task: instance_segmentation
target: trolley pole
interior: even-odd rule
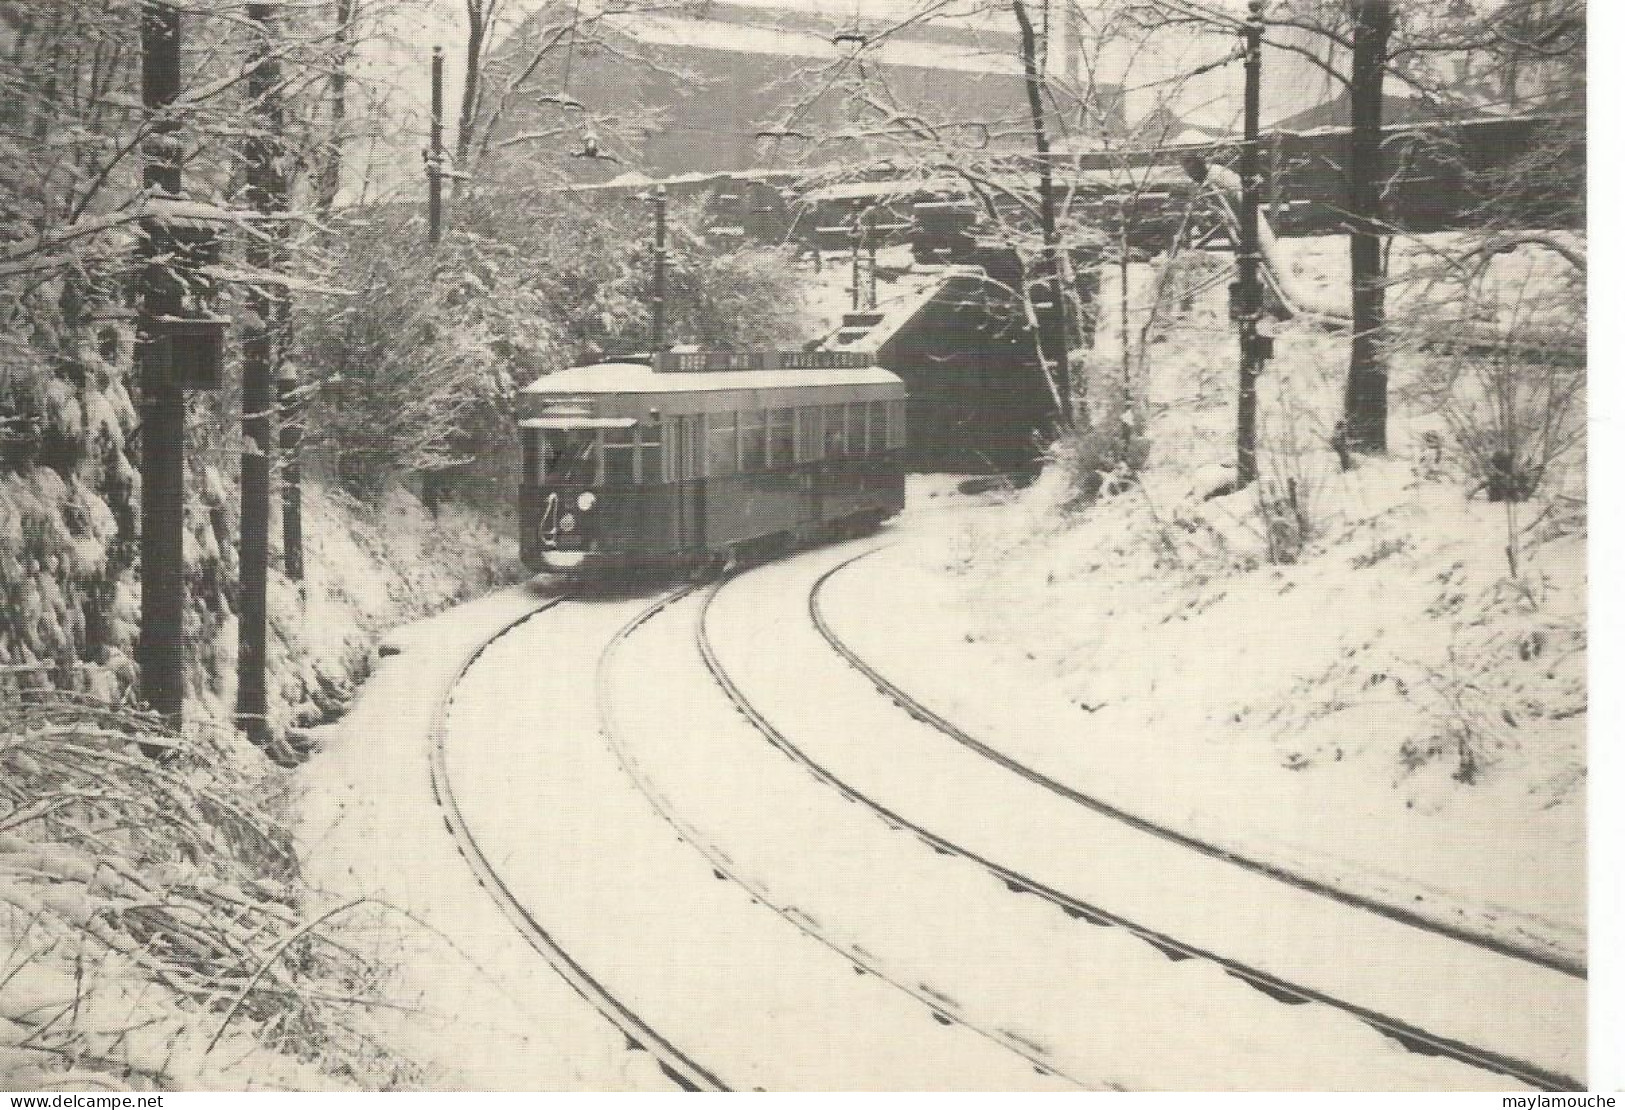
[[[442,219],[443,72],[443,49],[438,45],[433,48],[431,70],[431,106],[430,145],[427,157],[427,170],[429,182],[428,231],[430,244],[440,242]]]
[[[138,353],[142,420],[141,440],[142,524],[140,543],[142,611],[139,656],[142,699],[173,725],[180,725],[185,695],[183,645],[184,587],[183,535],[184,519],[184,394],[170,367],[168,346],[157,341],[161,320],[178,318],[182,312],[183,286],[163,260],[170,237],[162,217],[145,217],[140,252],[142,258]],[[181,189],[181,148],[178,121],[166,116],[181,91],[181,18],[175,4],[156,0],[143,5],[141,21],[143,104],[150,133],[143,152],[143,186],[150,196],[179,197]]]
[[[1237,420],[1237,488],[1244,487],[1257,479],[1257,384],[1267,352],[1268,340],[1260,336],[1259,325],[1262,312],[1262,291],[1259,273],[1259,234],[1258,211],[1260,200],[1259,131],[1263,22],[1263,0],[1249,0],[1247,20],[1243,30],[1245,78],[1244,101],[1244,137],[1239,160],[1241,191],[1239,212],[1238,279],[1235,309],[1239,330],[1240,363]]]
[[[860,253],[863,235],[862,228],[862,213],[855,212],[850,233],[851,249],[851,283],[852,309],[855,313],[861,309],[861,297],[862,291]]]
[[[877,307],[878,295],[878,260],[878,245],[874,231],[874,208],[869,208],[866,214],[865,238],[867,243],[868,267],[867,299],[868,307],[871,311]]]
[[[653,276],[651,296],[651,350],[657,352],[663,349],[665,332],[665,291],[666,247],[667,192],[666,185],[658,185],[654,192],[653,201],[655,209],[655,231],[653,261]]]

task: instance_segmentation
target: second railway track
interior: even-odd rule
[[[1317,1003],[1344,1012],[1414,1052],[1451,1059],[1470,1066],[1506,1076],[1545,1091],[1583,1090],[1584,1085],[1578,1078],[1501,1052],[1484,1049],[1287,979],[1184,940],[1059,889],[921,825],[846,780],[794,742],[755,705],[725,668],[710,637],[707,621],[723,584],[708,592],[696,626],[697,645],[710,673],[745,717],[771,745],[852,802],[865,807],[895,830],[909,832],[939,853],[961,857],[985,869],[1015,893],[1033,895],[1052,904],[1072,918],[1122,928],[1174,960],[1199,959],[1212,964],[1267,995],[1285,1003]]]
[[[824,612],[821,595],[832,578],[884,548],[874,547],[841,562],[819,576],[808,596],[808,613],[819,634],[838,655],[911,716],[969,750],[1049,792],[1143,832],[1297,888],[1416,928],[1584,980],[1588,975],[1585,963],[1447,923],[1396,904],[1354,893],[1148,819],[1053,778],[982,741],[891,680],[838,635]]]
[[[842,943],[802,914],[777,903],[762,885],[743,875],[731,859],[679,813],[631,757],[617,723],[613,686],[613,665],[618,650],[632,634],[696,589],[687,587],[659,599],[620,630],[601,655],[598,687],[599,709],[607,739],[621,766],[656,810],[685,841],[706,857],[719,878],[724,877],[746,889],[752,897],[802,932],[849,960],[857,970],[880,978],[924,1006],[941,1024],[957,1023],[1030,1062],[1038,1073],[1057,1076],[1081,1087],[1087,1086],[1079,1078],[1067,1074],[1042,1052],[1019,1036],[988,1028],[944,1012],[943,1004],[924,990],[889,975],[860,949]],[[707,664],[732,702],[754,722],[752,709],[714,668],[702,624],[710,599],[726,580],[722,578],[705,591],[705,599],[695,619],[695,639]]]

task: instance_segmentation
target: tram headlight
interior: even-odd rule
[[[560,531],[567,534],[575,531],[577,522],[574,514],[566,512],[562,514],[559,520],[559,527]]]
[[[576,501],[577,507],[580,511],[585,512],[590,511],[596,503],[596,496],[590,491],[584,491],[578,497]]]

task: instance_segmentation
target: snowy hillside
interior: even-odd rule
[[[907,624],[883,626],[854,608],[840,624],[858,646],[935,706],[1044,772],[1144,816],[1366,896],[1579,962],[1585,958],[1586,588],[1583,444],[1562,459],[1531,502],[1489,504],[1468,474],[1422,377],[1438,369],[1418,354],[1395,359],[1389,454],[1342,471],[1331,445],[1347,339],[1287,325],[1262,381],[1261,482],[1241,492],[1209,499],[1233,459],[1235,348],[1220,292],[1202,298],[1149,345],[1144,384],[1152,455],[1142,479],[1087,505],[1079,492],[1077,453],[1065,449],[1032,488],[1006,496],[925,545],[899,545],[852,575],[884,575]],[[1333,281],[1342,240],[1291,242],[1295,268],[1313,282]],[[1110,388],[1119,350],[1109,329],[1093,356],[1092,389]]]

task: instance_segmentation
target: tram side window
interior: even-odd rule
[[[766,468],[767,433],[766,414],[760,411],[740,413],[741,471],[758,471]]]
[[[829,458],[837,458],[845,455],[847,442],[846,409],[844,405],[832,405],[824,407],[824,457]]]
[[[889,445],[888,435],[887,406],[885,401],[876,401],[869,404],[869,450],[871,454],[883,454]]]
[[[615,428],[606,430],[604,434],[604,484],[608,486],[623,486],[635,484],[635,459],[636,445],[635,428]]]
[[[861,402],[847,405],[848,429],[848,453],[855,456],[862,455],[867,452],[866,426],[867,405]]]
[[[889,432],[888,447],[895,448],[903,448],[906,444],[905,421],[906,401],[892,401],[887,403],[888,409],[888,424]]]
[[[805,407],[797,410],[798,426],[797,461],[812,461],[822,457],[823,437],[823,410],[818,407]]]
[[[782,409],[769,412],[768,447],[768,466],[774,467],[790,466],[794,461],[795,423],[795,412],[791,409]]]
[[[641,424],[637,427],[641,464],[639,479],[643,484],[661,484],[664,479],[663,466],[664,456],[661,424],[653,423]]]
[[[729,475],[737,471],[737,443],[734,413],[713,413],[706,416],[707,466],[707,476],[714,477]]]
[[[542,432],[542,445],[538,477],[549,482],[566,485],[591,485],[597,481],[597,463],[596,434],[592,429],[555,429]]]

